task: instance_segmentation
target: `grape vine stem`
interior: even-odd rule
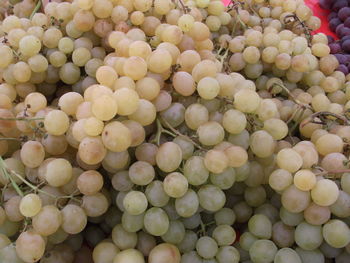
[[[42,4],[42,0],[38,0],[38,1],[36,5],[31,14],[29,19],[31,20],[32,18],[39,9],[41,8]]]
[[[190,141],[195,147],[203,151],[206,151],[202,146],[197,143],[188,136],[183,134],[170,125],[170,123],[163,118],[160,119],[169,127],[166,128],[168,128],[174,133],[179,136],[183,137]]]
[[[39,187],[34,185],[28,181],[20,175],[14,171],[10,169],[7,168],[5,163],[1,156],[0,157],[0,167],[2,172],[8,180],[9,180],[16,191],[22,198],[24,195],[23,191],[20,189],[18,185],[14,180],[11,175],[15,176],[25,184],[31,188],[34,192],[38,192],[54,198],[56,201],[60,199],[72,199],[76,201],[80,202],[80,200],[74,197],[73,194],[68,196],[57,196],[40,189]]]
[[[44,120],[44,118],[43,117],[33,118],[21,118],[23,117],[17,118],[6,118],[0,117],[0,120],[7,121],[33,121],[40,120]]]

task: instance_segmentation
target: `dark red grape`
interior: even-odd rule
[[[328,43],[333,43],[334,42],[334,38],[332,36],[328,35],[327,34]]]
[[[331,54],[336,54],[341,52],[341,47],[339,43],[332,43],[330,44],[329,45]]]
[[[337,28],[341,25],[343,26],[345,25],[341,24],[341,20],[339,18],[336,18],[332,19],[329,23],[329,28],[334,32],[336,32]]]
[[[323,9],[329,9],[327,10],[331,9],[332,6],[334,1],[332,0],[319,0],[319,6]]]
[[[349,19],[350,13],[350,7],[344,7],[340,9],[338,13],[338,17],[343,21],[345,21],[348,17]]]
[[[348,54],[350,51],[350,40],[347,40],[342,43],[342,47],[343,51],[347,52]]]
[[[328,16],[327,18],[328,20],[329,21],[334,18],[337,18],[338,16],[339,15],[335,12],[331,12]]]
[[[342,43],[345,41],[350,39],[350,36],[348,35],[343,37],[342,37],[340,41]]]
[[[344,26],[349,27],[350,27],[350,17],[348,17],[344,22]]]
[[[340,30],[340,34],[339,37],[342,37],[350,35],[350,28],[346,27],[345,27]]]
[[[335,1],[332,7],[332,10],[336,12],[338,12],[341,8],[349,6],[348,5],[348,4],[347,0],[337,0],[339,1]]]
[[[334,54],[334,55],[337,59],[338,60],[339,64],[343,64],[347,63],[347,57],[345,55],[341,54]]]
[[[341,36],[341,31],[344,27],[344,25],[342,24],[340,24],[336,27],[335,32],[339,38],[340,34]]]
[[[347,64],[349,64],[350,62],[350,55],[349,54],[345,54],[345,56],[347,59]]]
[[[341,64],[337,69],[337,71],[340,71],[343,72],[346,76],[349,72],[349,70],[347,66],[343,64]]]

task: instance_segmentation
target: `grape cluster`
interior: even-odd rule
[[[321,8],[332,11],[328,16],[329,27],[331,31],[335,32],[339,40],[335,41],[333,37],[328,36],[329,40],[329,45],[332,54],[336,56],[340,64],[337,70],[342,71],[346,76],[349,72],[350,68],[349,64],[350,60],[350,18],[349,20],[350,12],[349,1],[340,0],[320,0],[319,3]]]
[[[227,7],[219,0],[105,0],[39,1],[10,1],[12,8],[6,7],[0,27],[0,183],[2,187],[0,205],[0,262],[13,263],[145,263],[300,263],[349,262],[350,258],[350,147],[350,76],[339,70],[339,61],[331,52],[327,36],[321,33],[312,35],[311,31],[319,28],[321,22],[302,0],[258,0],[234,1]]]

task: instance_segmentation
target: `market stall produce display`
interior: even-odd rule
[[[0,3],[0,263],[244,263],[350,263],[350,78],[347,61],[343,63],[326,34],[319,32],[321,18],[313,15],[311,5],[300,0],[254,0],[224,2],[217,0],[84,0],[61,1],[5,0]],[[343,23],[340,46],[345,51],[347,38],[345,1],[328,1],[319,5],[329,5]]]

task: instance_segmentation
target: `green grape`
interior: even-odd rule
[[[233,244],[236,238],[236,234],[234,229],[231,226],[227,225],[221,225],[219,226],[218,226],[213,230],[212,237],[215,239],[219,246],[227,246]]]
[[[298,247],[295,250],[298,254],[303,263],[306,262],[310,262],[321,263],[325,262],[325,258],[321,251],[317,249],[315,250],[304,250]]]
[[[143,225],[144,213],[137,215],[132,215],[126,212],[124,212],[121,219],[122,225],[125,230],[129,232],[137,232],[143,228]]]
[[[36,215],[40,212],[42,205],[42,204],[41,200],[39,196],[35,194],[26,194],[21,200],[19,207],[21,214],[25,216],[26,217],[32,217]]]
[[[145,228],[151,235],[158,236],[164,235],[168,230],[169,226],[169,219],[166,213],[163,209],[155,207],[153,207],[146,211],[144,219],[144,226]]]
[[[156,245],[156,238],[151,235],[142,231],[141,230],[138,234],[138,240],[137,249],[146,257],[148,256],[150,252]]]
[[[19,49],[20,51],[23,55],[31,57],[39,53],[39,52],[41,48],[41,44],[40,40],[37,37],[30,35],[26,36],[24,36],[19,42]]]
[[[218,251],[218,245],[214,239],[208,236],[204,236],[200,238],[199,238],[196,244],[196,250],[199,255],[205,259],[207,259],[214,258],[216,254]]]
[[[219,188],[213,185],[208,184],[210,185],[205,185],[201,187],[198,191],[198,197],[200,205],[205,209],[209,211],[215,212],[221,209],[224,205],[226,201],[226,197],[222,190]]]
[[[170,221],[169,226],[169,227],[166,233],[161,236],[161,237],[166,243],[177,244],[178,244],[184,239],[185,235],[185,228],[182,222],[177,220],[173,220],[175,221]]]
[[[275,244],[271,241],[269,240],[262,239],[255,241],[252,245],[249,250],[249,254],[251,259],[253,263],[257,263],[272,262],[277,252],[277,248]]]
[[[132,183],[139,185],[146,185],[152,182],[152,181],[155,176],[155,172],[153,167],[149,163],[142,161],[137,161],[130,166],[129,171],[129,176]]]
[[[204,145],[208,146],[212,146],[217,144],[224,140],[225,133],[224,129],[219,123],[212,121],[210,121],[203,124],[198,127],[197,132],[199,139],[200,142]]]
[[[209,176],[209,172],[205,166],[204,163],[204,158],[199,156],[192,156],[185,162],[184,169],[184,175],[187,179],[190,185],[195,185],[195,186],[204,184],[207,180]]]
[[[156,161],[157,165],[162,171],[167,172],[171,172],[177,169],[179,166],[182,160],[182,151],[180,147],[176,144],[172,142],[166,142],[160,146],[156,155]]]
[[[175,203],[175,208],[177,213],[182,217],[190,217],[194,215],[197,211],[199,206],[199,201],[198,196],[195,191],[191,190],[193,189],[188,189],[186,193],[181,197],[180,198],[176,198]]]
[[[169,174],[164,178],[163,183],[164,190],[167,194],[169,196],[175,198],[179,198],[183,196],[184,196],[187,191],[188,187],[188,182],[185,176],[184,177],[181,173],[175,172]]]
[[[250,248],[255,241],[259,239],[251,233],[249,232],[244,232],[241,236],[239,240],[239,243],[243,250],[249,251]]]
[[[10,243],[11,245],[11,242],[9,238],[5,235],[4,234],[0,234],[0,249],[1,249],[9,245]]]
[[[0,258],[1,262],[22,263],[24,263],[24,262],[17,254],[15,245],[11,244],[8,244],[10,245],[4,247],[0,249]]]
[[[121,224],[119,224],[115,226],[112,231],[111,236],[114,243],[119,249],[123,250],[132,248],[136,247],[137,241],[137,234],[135,233],[126,231]]]
[[[302,222],[296,227],[295,232],[295,240],[299,247],[306,250],[313,250],[319,247],[323,241],[322,232],[321,226],[316,226],[309,224],[305,222]]]
[[[215,257],[216,257],[218,263],[238,263],[240,260],[240,256],[239,252],[235,247],[231,246],[223,246],[221,247],[220,247]]]
[[[60,79],[65,83],[71,85],[76,83],[80,78],[80,72],[81,74],[79,67],[74,64],[70,62],[65,64],[60,68],[59,73]]]
[[[310,203],[310,194],[309,192],[305,192],[300,190],[293,185],[292,185],[283,191],[281,200],[284,207],[290,212],[295,213],[299,213],[306,209]]]
[[[156,180],[148,184],[145,190],[145,194],[149,203],[153,206],[157,207],[161,207],[165,206],[168,202],[170,198],[164,190],[163,183],[163,182]]]
[[[63,52],[65,54],[69,54],[73,52],[74,48],[74,42],[71,38],[67,37],[64,37],[60,39],[58,43],[58,47],[59,51]]]
[[[33,56],[28,59],[28,64],[30,68],[33,72],[39,73],[40,72],[44,72],[47,70],[48,66],[48,62],[46,58],[40,54],[38,54]]]
[[[196,251],[189,251],[191,252],[184,253],[181,258],[181,263],[201,263],[203,262],[201,257],[200,257]]]
[[[186,253],[190,252],[195,249],[198,238],[196,233],[190,230],[186,230],[183,238],[179,244],[177,244],[178,247],[181,253]]]
[[[286,208],[282,207],[281,206],[280,213],[280,217],[284,224],[291,226],[296,226],[303,221],[303,214],[301,213],[297,213],[289,212]]]
[[[249,219],[248,224],[248,228],[251,233],[255,236],[262,239],[268,239],[271,237],[272,233],[272,226],[271,222],[268,217],[262,214],[257,214],[255,215]]]
[[[292,227],[285,224],[281,221],[277,221],[273,226],[272,231],[272,239],[277,246],[280,247],[289,247],[295,242],[294,237],[295,229]]]
[[[99,263],[105,262],[110,263],[112,263],[114,258],[117,254],[119,252],[120,252],[116,245],[111,242],[104,241],[95,246],[95,247],[92,254],[92,259],[93,257],[94,262]]]
[[[327,206],[331,205],[337,201],[339,195],[339,191],[338,187],[335,182],[329,179],[323,179],[318,181],[317,181],[315,186],[311,191],[311,197],[313,201],[317,204],[321,206]]]
[[[227,169],[222,172],[223,173],[215,174],[211,173],[210,176],[210,182],[214,185],[219,187],[220,189],[225,190],[226,190],[232,187],[234,183],[236,178],[235,174],[235,170],[232,168],[227,168]]]
[[[16,241],[16,250],[17,254],[23,261],[28,262],[34,262],[38,260],[43,256],[45,249],[45,240],[38,234],[33,231],[25,231],[20,234]]]
[[[290,263],[288,262],[302,263],[302,261],[297,252],[294,250],[290,248],[283,248],[279,250],[278,251],[275,256],[274,261],[274,263]]]
[[[162,243],[154,247],[151,251],[148,258],[148,262],[151,263],[165,262],[174,263],[180,262],[181,256],[179,251],[177,247],[171,244],[166,243]]]
[[[145,194],[139,191],[131,191],[127,193],[123,200],[123,206],[128,213],[132,215],[139,215],[143,213],[147,208],[148,204],[147,198],[146,198]]]
[[[322,231],[323,237],[328,244],[335,248],[341,248],[347,245],[350,241],[350,230],[348,226],[343,221],[336,219],[334,219],[329,221],[323,226]]]
[[[126,262],[141,263],[145,263],[144,257],[143,257],[142,253],[135,249],[127,249],[117,253],[113,261],[113,263],[122,263]]]
[[[0,45],[0,55],[2,59],[1,60],[0,64],[0,68],[3,69],[10,65],[13,60],[13,54],[11,48],[6,45]]]
[[[348,205],[350,200],[349,197],[349,196],[346,192],[342,191],[339,191],[339,195],[337,201],[333,204],[330,207],[330,211],[335,215],[338,217],[343,218],[350,216],[349,211],[350,213],[350,206]]]
[[[233,210],[225,207],[219,210],[220,211],[215,212],[214,217],[217,226],[218,225],[233,225],[236,219],[236,216]]]

